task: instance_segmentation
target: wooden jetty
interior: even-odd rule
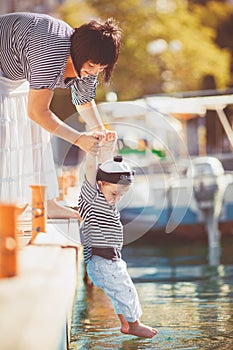
[[[0,279],[0,349],[5,350],[63,350],[68,349],[72,309],[73,301],[76,289],[76,283],[79,253],[81,245],[79,233],[79,225],[77,219],[56,219],[47,221],[47,232],[38,234],[33,245],[28,243],[31,235],[18,237],[19,244],[18,259],[18,274],[14,277]]]

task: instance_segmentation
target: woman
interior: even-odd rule
[[[0,16],[0,70],[1,112],[0,135],[1,139],[0,150],[0,162],[5,165],[2,170],[0,188],[1,201],[13,197],[28,197],[28,188],[26,179],[31,180],[47,184],[47,208],[49,217],[76,217],[77,213],[71,209],[62,207],[54,200],[58,196],[56,176],[53,160],[51,156],[50,134],[54,134],[87,152],[98,142],[92,133],[81,133],[61,121],[50,109],[50,105],[55,88],[71,88],[72,102],[76,105],[77,111],[93,131],[104,129],[94,101],[98,76],[101,71],[105,82],[109,81],[119,55],[121,34],[120,30],[113,20],[109,19],[104,23],[93,21],[74,29],[64,22],[46,15],[30,13],[12,13]],[[18,145],[10,135],[16,135],[22,125],[17,119],[17,114],[9,113],[13,103],[7,101],[12,93],[12,98],[17,98],[14,92],[21,89],[27,83],[27,112],[30,119],[25,120],[25,116],[22,117],[24,127],[22,132],[31,140],[22,142],[22,137],[18,136]],[[11,193],[12,183],[18,189]],[[26,168],[30,167],[32,162],[34,168],[27,172]],[[28,147],[29,143],[31,147],[31,153],[29,158]],[[16,168],[14,161],[20,163]],[[20,106],[19,101],[12,101]],[[6,165],[9,168],[6,175]],[[22,100],[22,105],[26,102]]]

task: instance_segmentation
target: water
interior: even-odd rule
[[[73,317],[71,331],[71,344],[70,349],[94,350],[121,349],[127,350],[142,349],[168,349],[172,350],[185,349],[233,350],[233,238],[222,240],[218,264],[209,265],[207,244],[201,242],[197,243],[189,242],[184,243],[173,240],[162,243],[146,244],[142,241],[124,247],[123,256],[128,265],[129,272],[134,281],[141,301],[143,312],[142,322],[158,328],[158,335],[149,340],[142,339],[128,335],[124,335],[119,332],[119,322],[112,308],[111,303],[100,289],[94,288],[86,288],[83,282],[82,268],[79,269],[78,286],[73,312]]]

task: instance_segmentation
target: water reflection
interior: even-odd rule
[[[208,253],[209,261],[209,265],[212,266],[218,266],[220,264],[221,250],[221,246],[219,242],[214,246],[210,246],[209,249],[209,255]]]
[[[135,281],[143,309],[142,321],[149,325],[155,326],[159,331],[158,335],[151,340],[146,340],[121,334],[119,330],[119,324],[110,302],[102,291],[95,288],[91,289],[84,286],[80,272],[76,299],[73,313],[71,349],[95,350],[116,349],[170,349],[174,350],[183,349],[206,349],[231,350],[233,346],[233,256],[232,252],[233,240],[222,245],[219,265],[210,265],[208,258],[208,249],[203,244],[193,245],[182,244],[170,246],[125,246],[124,251],[124,257],[127,261],[130,273]]]

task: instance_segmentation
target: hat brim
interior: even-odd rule
[[[134,173],[133,171],[129,172],[114,172],[108,173],[99,168],[97,172],[97,176],[96,177],[97,181],[105,181],[110,183],[119,184],[125,184],[127,185],[133,183]]]

